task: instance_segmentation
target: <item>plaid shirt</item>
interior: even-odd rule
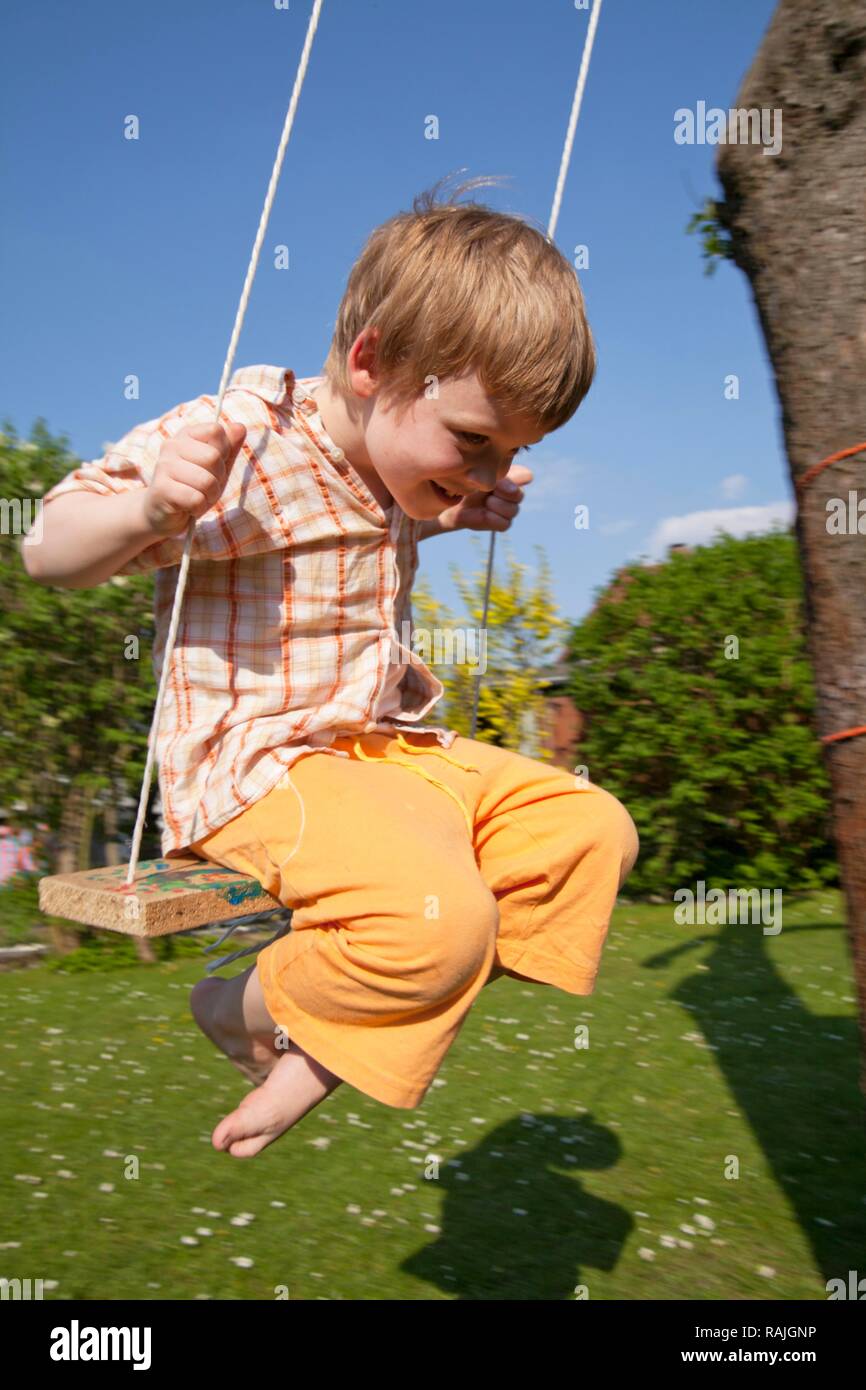
[[[163,817],[162,854],[180,854],[276,787],[299,756],[318,750],[346,758],[347,753],[327,746],[336,735],[414,728],[444,693],[443,685],[411,648],[411,588],[417,566],[419,521],[405,515],[395,501],[384,510],[324,429],[313,390],[323,377],[296,378],[290,370],[263,365],[236,370],[224,395],[220,420],[244,423],[248,432],[219,501],[197,520],[186,587],[156,746]],[[100,459],[74,469],[44,495],[43,504],[65,492],[83,490],[106,494],[148,486],[164,440],[190,425],[213,422],[216,399],[205,394],[131,430]],[[122,576],[156,570],[154,673],[159,678],[185,534],[152,543],[116,572]],[[457,731],[432,728],[441,747],[451,747]]]

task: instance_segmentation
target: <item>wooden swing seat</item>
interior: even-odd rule
[[[141,861],[137,864],[133,883],[127,886],[128,865],[104,867],[44,877],[39,884],[39,906],[42,912],[93,927],[140,937],[155,937],[284,907],[279,901],[270,896],[256,879],[195,856]]]

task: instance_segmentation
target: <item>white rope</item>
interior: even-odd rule
[[[300,61],[252,252],[224,365],[213,420],[218,423],[224,394],[231,374],[235,352],[245,315],[258,262],[261,247],[274,199],[286,148],[293,124],[323,1],[315,0]],[[148,749],[135,828],[133,836],[126,885],[133,884],[137,864],[151,782],[156,743],[156,736],[160,721],[186,584],[195,527],[195,517],[190,522],[178,575],[171,618],[164,651],[160,683],[148,743]]]
[[[595,0],[590,17],[561,161],[547,233],[547,240],[553,240],[558,219],[567,172],[569,167],[577,123],[589,70],[590,60],[601,8],[602,0]],[[488,607],[492,576],[496,532],[491,530],[482,623],[482,632],[487,630]],[[475,679],[475,686],[470,737],[475,738],[479,695],[482,675],[478,673]]]

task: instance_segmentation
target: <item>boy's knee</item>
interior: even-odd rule
[[[499,920],[499,908],[495,897],[483,882],[479,882],[476,891],[455,893],[447,891],[435,899],[431,916],[422,920],[419,926],[422,942],[422,949],[415,952],[415,962],[424,979],[425,992],[433,992],[438,998],[446,998],[469,983],[483,971],[486,977],[495,955],[495,946]],[[419,941],[417,935],[413,941],[416,949]]]

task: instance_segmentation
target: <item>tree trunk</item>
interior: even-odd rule
[[[78,833],[77,867],[80,872],[91,868],[94,823],[96,814],[92,791],[86,789],[83,794]]]
[[[719,219],[731,236],[733,258],[749,278],[776,380],[791,476],[795,486],[811,466],[835,452],[866,442],[866,234],[864,230],[864,175],[866,171],[866,8],[861,0],[781,0],[737,98],[737,107],[782,112],[782,149],[777,155],[765,154],[758,144],[728,144],[719,146],[718,170],[725,194]],[[866,544],[856,526],[846,535],[828,530],[827,499],[866,498],[866,451],[827,467],[800,491],[797,532],[805,581],[810,652],[816,673],[819,733],[824,736],[866,724]],[[846,900],[863,1046],[860,1085],[866,1098],[866,734],[825,744],[833,797],[833,824]]]
[[[53,950],[60,955],[65,955],[76,949],[79,943],[78,935],[72,926],[65,923],[60,918],[52,917],[49,921],[50,936]],[[76,867],[75,862],[74,852],[68,849],[61,848],[57,857],[57,873],[74,872]]]
[[[82,820],[85,793],[81,785],[71,781],[63,808],[58,836],[57,873],[70,873],[78,870],[80,853]],[[79,946],[79,931],[73,926],[53,917],[50,921],[50,931],[53,949],[59,954],[67,954]]]

